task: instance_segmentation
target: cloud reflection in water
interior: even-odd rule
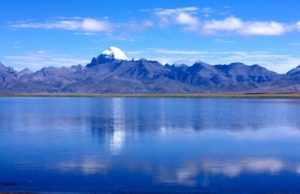
[[[0,146],[6,148],[0,150],[1,157],[0,170],[14,171],[32,169],[42,174],[49,170],[54,174],[69,176],[77,175],[81,178],[85,177],[94,178],[96,183],[99,179],[110,179],[110,175],[117,172],[123,176],[138,177],[136,181],[154,185],[181,185],[193,187],[212,185],[216,177],[221,177],[225,180],[239,180],[246,176],[258,176],[273,177],[288,173],[298,176],[300,172],[300,108],[300,101],[293,100],[271,99],[198,99],[132,98],[51,98],[47,99],[29,98],[25,99],[2,99],[0,114]],[[121,176],[118,184],[123,184]]]

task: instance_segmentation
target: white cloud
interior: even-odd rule
[[[206,20],[202,21],[200,25],[198,24],[196,25],[200,28],[194,28],[196,32],[206,35],[223,34],[249,35],[255,36],[256,35],[270,36],[281,35],[292,30],[292,25],[284,24],[279,22],[271,21],[244,21],[239,18],[235,17],[228,17],[222,20]]]
[[[211,9],[200,9],[196,7],[182,7],[184,8],[168,9],[161,9],[161,8],[152,10],[155,16],[156,16],[161,27],[166,27],[172,25],[176,25],[181,26],[183,30],[193,31],[199,34],[204,35],[227,34],[243,35],[247,35],[258,36],[258,35],[269,36],[281,35],[288,32],[292,31],[298,28],[300,29],[300,21],[295,24],[287,24],[275,21],[245,21],[237,17],[232,16],[217,20],[215,19],[202,19],[198,16],[200,12],[206,17],[210,15],[205,15],[206,12],[212,13],[214,11]]]
[[[243,27],[239,30],[241,34],[250,35],[280,35],[288,31],[288,29],[284,24],[277,22],[272,21],[270,22],[248,22],[244,23]]]
[[[201,30],[205,33],[214,33],[222,31],[225,32],[233,32],[238,30],[242,28],[243,27],[243,23],[240,19],[233,17],[229,17],[222,20],[212,20],[204,21],[203,24],[202,29],[199,30]]]
[[[178,24],[184,25],[187,27],[184,29],[189,30],[193,31],[198,29],[200,22],[198,19],[198,18],[186,13],[179,13],[175,20]]]
[[[102,32],[111,31],[112,29],[112,28],[111,24],[104,20],[99,20],[91,18],[85,18],[85,19],[81,21],[80,27],[83,31],[96,32]]]
[[[165,27],[169,25],[176,24],[182,25],[194,28],[198,25],[199,21],[198,18],[193,16],[198,10],[198,8],[196,7],[182,7],[184,8],[168,9],[160,9],[162,8],[155,9],[153,10],[154,14],[159,18],[160,27],[161,26]]]
[[[107,20],[103,20],[92,18],[74,18],[70,19],[59,19],[51,21],[41,22],[42,23],[36,22],[20,22],[10,25],[10,27],[17,28],[27,28],[46,29],[58,29],[75,31],[90,32],[110,32],[114,30],[114,25],[108,21]]]

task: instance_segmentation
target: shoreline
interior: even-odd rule
[[[129,98],[133,97],[148,98],[300,98],[300,93],[174,93],[162,94],[164,93],[156,94],[146,94],[142,93],[132,94],[112,93],[102,94],[80,93],[76,94],[70,93],[0,93],[0,97],[97,97],[101,98],[110,97],[120,97]]]

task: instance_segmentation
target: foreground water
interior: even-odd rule
[[[234,193],[300,192],[300,109],[300,100],[294,99],[233,99],[161,98],[30,98],[0,98],[0,191],[85,192],[181,192]]]

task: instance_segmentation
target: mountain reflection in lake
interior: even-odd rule
[[[120,192],[137,192],[141,191],[152,192],[221,192],[225,193],[240,192],[260,193],[265,192],[300,192],[298,185],[300,178],[300,99],[265,99],[171,98],[0,98],[0,191],[58,191],[93,192],[99,191]]]

